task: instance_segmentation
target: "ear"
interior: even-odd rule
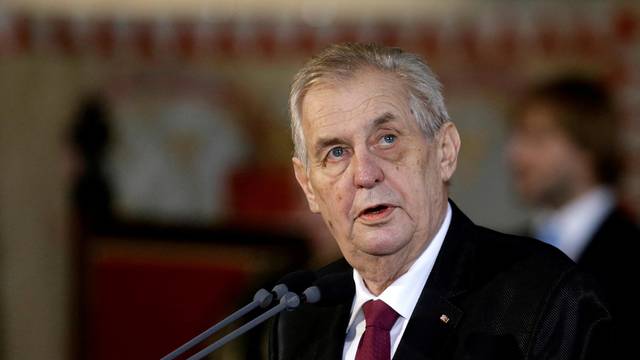
[[[443,181],[448,182],[451,178],[457,167],[457,160],[460,147],[460,137],[456,127],[452,122],[446,122],[441,128],[438,133],[438,151],[440,162],[440,174]]]
[[[302,162],[297,157],[292,158],[295,176],[300,186],[304,192],[307,199],[310,210],[314,213],[319,213],[319,207],[316,201],[315,197],[315,193],[313,187],[310,182],[306,169]]]

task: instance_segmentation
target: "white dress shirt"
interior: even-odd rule
[[[545,242],[550,242],[545,238],[543,228],[552,228],[556,233],[552,236],[556,239],[553,244],[562,251],[570,258],[575,261],[579,258],[596,230],[600,226],[614,206],[615,200],[613,193],[608,189],[604,187],[598,187],[580,196],[556,211],[549,211],[540,213],[534,220],[534,225],[535,235]]]
[[[343,360],[354,360],[358,345],[365,329],[365,320],[362,308],[363,304],[370,300],[380,299],[396,311],[400,315],[390,331],[391,357],[393,357],[422,291],[430,274],[449,227],[451,219],[451,207],[448,203],[445,218],[439,230],[423,252],[410,267],[408,271],[397,279],[378,296],[374,296],[366,287],[362,278],[358,272],[354,270],[353,274],[356,291],[351,310],[351,316],[348,324],[343,353]]]

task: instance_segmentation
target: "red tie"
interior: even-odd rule
[[[367,301],[363,306],[363,309],[365,317],[366,327],[358,345],[355,360],[390,360],[391,349],[390,340],[390,331],[399,316],[394,310],[381,300]]]

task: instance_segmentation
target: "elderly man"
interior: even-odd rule
[[[611,318],[589,279],[576,270],[574,264],[557,250],[536,241],[508,236],[474,225],[448,198],[448,184],[456,168],[460,138],[446,111],[438,82],[425,63],[417,56],[398,49],[370,45],[348,44],[331,46],[309,61],[296,76],[291,89],[290,104],[295,152],[293,164],[296,177],[306,196],[311,210],[321,215],[345,258],[319,270],[321,274],[352,272],[356,291],[346,302],[326,307],[305,306],[300,310],[282,314],[274,322],[270,339],[270,359],[482,359],[569,359],[596,358],[607,345]]]

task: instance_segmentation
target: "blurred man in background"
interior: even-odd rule
[[[634,273],[632,266],[639,253],[640,232],[630,216],[623,211],[615,195],[613,187],[620,172],[618,150],[619,141],[616,110],[606,88],[598,82],[578,76],[566,76],[543,84],[530,90],[519,103],[511,131],[508,148],[508,158],[517,191],[523,201],[536,210],[529,232],[533,236],[557,247],[587,271],[596,276],[609,297],[615,321],[621,325],[631,326],[636,307],[628,293],[628,277]]]

